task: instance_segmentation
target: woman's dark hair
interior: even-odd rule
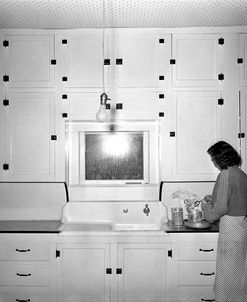
[[[214,163],[222,170],[229,168],[227,167],[236,166],[240,166],[242,162],[241,156],[238,153],[231,145],[224,141],[219,141],[210,147],[207,151],[207,152],[211,157]]]

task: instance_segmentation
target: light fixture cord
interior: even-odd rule
[[[102,44],[102,48],[103,52],[102,50],[103,60],[103,66],[102,70],[103,72],[102,77],[103,93],[105,93],[105,75],[104,68],[105,64],[104,66],[105,54],[105,0],[102,0],[103,8],[103,31]]]

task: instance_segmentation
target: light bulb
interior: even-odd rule
[[[106,110],[106,106],[105,104],[101,104],[99,109],[96,115],[96,118],[98,122],[104,122],[108,119],[108,115]]]

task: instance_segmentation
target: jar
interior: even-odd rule
[[[180,227],[183,226],[183,208],[179,207],[174,207],[172,208],[171,208],[172,224],[172,225],[176,227]]]

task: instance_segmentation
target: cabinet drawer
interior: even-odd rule
[[[214,261],[216,259],[217,243],[218,242],[179,242],[178,245],[178,260],[201,260],[206,261],[206,260],[210,261]]]
[[[29,264],[0,264],[0,286],[49,286],[49,264],[39,264],[31,263]]]
[[[205,289],[201,287],[197,289],[186,288],[182,290],[179,290],[179,292],[177,297],[177,301],[184,302],[214,302],[215,300],[215,295],[213,291],[213,287],[209,287]]]
[[[38,260],[49,260],[49,242],[43,241],[25,241],[21,242],[16,241],[18,242],[1,242],[0,247],[0,260],[21,260],[25,261]]]
[[[49,289],[43,289],[27,290],[23,290],[20,289],[16,290],[0,290],[0,302],[49,302]]]
[[[182,263],[178,263],[178,284],[181,285],[188,285],[192,286],[192,285],[196,286],[201,285],[206,286],[213,285],[214,283],[216,268],[216,262],[206,262],[208,263],[200,262],[186,262]]]

